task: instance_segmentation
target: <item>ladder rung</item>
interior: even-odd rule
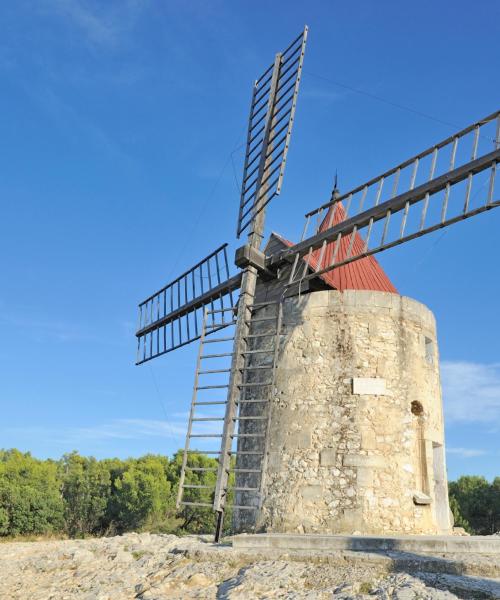
[[[225,505],[229,508],[244,510],[256,510],[259,508],[257,507],[248,506],[238,505]]]
[[[267,382],[249,383],[245,383],[239,384],[236,386],[240,388],[253,387],[262,387],[272,385],[273,382],[272,381],[271,382]]]
[[[253,488],[235,487],[227,487],[229,488],[225,488],[229,491],[259,491],[259,488]]]
[[[206,328],[217,329],[236,324],[237,320],[232,320],[234,321],[230,321],[219,323],[209,323],[205,325]]]
[[[251,334],[244,336],[245,339],[254,338],[266,337],[271,336],[275,336],[276,334],[276,332],[272,332],[272,333],[253,334]]]
[[[229,388],[228,384],[223,384],[225,385],[218,385],[200,386],[196,387],[196,390],[213,389]]]
[[[247,433],[233,433],[235,434],[232,434],[228,437],[235,438],[241,438],[245,437],[248,438],[253,437],[257,437],[261,438],[265,437],[265,434]]]
[[[253,399],[249,400],[240,400],[236,402],[236,404],[255,403],[266,403],[270,400],[266,399]]]
[[[255,451],[239,451],[235,450],[237,451],[231,451],[230,454],[235,455],[263,455],[264,453],[262,450],[261,452]]]
[[[240,353],[244,355],[259,354],[267,353],[270,354],[275,352],[274,348],[270,349],[256,350],[244,351]]]
[[[180,504],[190,506],[201,506],[213,508],[213,504],[203,503],[199,502],[195,502],[181,501]]]
[[[263,302],[251,304],[247,305],[247,308],[251,308],[258,307],[275,305],[279,304],[279,301],[271,301],[267,302]]]
[[[227,312],[236,310],[232,307],[227,307],[229,308],[218,309],[207,310],[207,314],[214,314]]]
[[[224,421],[224,418],[222,417],[203,417],[201,418],[192,418],[192,422],[205,421]]]
[[[198,471],[202,472],[207,471],[218,471],[218,468],[216,467],[191,467],[186,465],[186,467],[185,468],[190,470],[198,472]]]
[[[216,369],[214,370],[209,370],[199,371],[199,374],[207,374],[222,373],[226,373],[231,371],[231,369]]]
[[[203,485],[188,484],[184,484],[183,483],[182,488],[187,489],[214,489],[215,486]]]
[[[188,438],[205,438],[222,437],[222,434],[189,434]]]
[[[234,341],[234,337],[226,337],[224,338],[219,338],[211,339],[211,338],[203,340],[203,344],[212,343],[223,342],[230,341]]]
[[[218,405],[227,404],[227,401],[203,401],[199,402],[196,402],[192,403],[196,406],[201,405]]]
[[[200,357],[201,359],[212,358],[216,358],[223,357],[232,356],[232,353],[223,353],[219,354],[210,354],[204,355]]]
[[[231,472],[246,473],[261,473],[261,470],[259,469],[246,469],[234,468],[230,468],[226,470]]]
[[[244,416],[242,417],[233,417],[233,420],[265,420],[268,418],[264,416]]]
[[[273,317],[253,318],[250,320],[246,320],[247,325],[248,324],[251,324],[259,322],[263,322],[276,321],[276,317],[275,316]]]
[[[188,448],[187,453],[206,454],[213,454],[217,455],[220,454],[220,450],[216,451],[198,450],[193,449],[189,449]]]

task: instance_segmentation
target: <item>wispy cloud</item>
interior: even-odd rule
[[[120,144],[113,139],[104,128],[91,118],[66,101],[61,94],[57,93],[55,89],[45,83],[39,84],[25,82],[25,92],[31,99],[53,122],[55,126],[62,130],[65,134],[76,142],[84,136],[98,148],[114,158],[119,158],[130,165],[134,164],[134,160],[124,151]]]
[[[446,452],[449,454],[457,455],[462,458],[470,458],[482,456],[488,453],[484,450],[472,448],[454,447],[447,447]]]
[[[0,438],[14,440],[14,445],[18,447],[29,444],[35,439],[38,445],[48,445],[59,448],[59,452],[66,452],[75,449],[80,450],[89,448],[98,449],[105,448],[114,452],[135,442],[143,442],[143,446],[154,445],[153,440],[159,440],[177,447],[183,447],[187,429],[188,419],[188,412],[171,413],[163,420],[137,418],[113,419],[91,425],[76,427],[71,425],[54,427],[35,426],[17,427],[0,427]],[[222,423],[206,422],[194,422],[192,432],[194,434],[221,433]],[[196,443],[191,447],[203,450],[213,450],[220,441],[217,437],[215,444],[213,437],[196,438]],[[212,416],[199,414],[196,417],[207,416]]]
[[[448,422],[468,422],[487,423],[494,426],[500,426],[500,363],[484,364],[462,361],[442,361],[441,368],[444,408]]]
[[[96,330],[95,326],[88,323],[48,317],[36,317],[31,314],[31,308],[27,307],[22,315],[17,312],[9,312],[5,307],[0,313],[0,325],[4,331],[12,330],[16,336],[20,336],[36,343],[54,342],[63,344],[84,343],[90,343],[115,347],[129,347],[130,337],[133,333],[134,329],[120,321],[113,321],[108,325],[116,335],[104,335]]]
[[[87,442],[96,442],[138,440],[155,437],[179,440],[185,437],[187,420],[177,420],[125,419],[116,419],[107,422],[85,427],[63,427],[53,428],[40,426],[9,428],[5,428],[4,432],[21,438],[34,437],[38,440],[50,440],[56,443],[68,446],[75,447]]]
[[[49,340],[61,342],[88,341],[95,341],[99,338],[91,334],[74,323],[66,322],[60,320],[50,319],[40,319],[34,318],[28,315],[23,317],[4,313],[0,318],[0,323],[4,326],[9,326],[37,341],[43,342]]]
[[[147,0],[124,0],[114,5],[110,3],[97,3],[92,7],[80,0],[46,0],[44,6],[46,11],[50,11],[64,19],[71,25],[81,32],[89,43],[96,46],[116,46],[121,42],[123,35],[131,29],[148,4]]]

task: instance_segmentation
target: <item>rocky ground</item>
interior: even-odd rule
[[[231,546],[214,546],[207,538],[144,534],[129,534],[119,537],[81,540],[0,543],[0,599],[46,600],[50,599],[115,600],[129,599],[152,600],[201,598],[206,599],[336,599],[435,600],[486,598],[500,599],[500,573],[498,557],[468,555],[443,558],[406,555],[401,553],[371,554],[346,551],[330,555],[256,555],[233,550]]]

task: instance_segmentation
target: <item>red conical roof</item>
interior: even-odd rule
[[[321,279],[334,289],[341,291],[348,289],[378,291],[398,293],[396,289],[378,262],[372,255],[357,260],[320,275]],[[324,231],[345,220],[345,210],[341,202],[331,206],[320,226],[319,231]],[[351,234],[341,238],[335,260],[337,264],[346,259],[351,241]],[[336,242],[332,241],[326,245],[319,270],[325,268],[332,263]],[[352,248],[351,255],[356,256],[364,251],[365,244],[361,236],[356,233]],[[317,269],[321,252],[319,248],[312,253],[309,262],[311,269]],[[280,236],[281,240],[289,246],[294,245]],[[308,260],[306,255],[303,260]],[[333,220],[331,221],[333,210]]]

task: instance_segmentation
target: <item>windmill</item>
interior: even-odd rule
[[[284,297],[335,287],[335,276],[339,273],[349,274],[350,263],[368,264],[374,277],[382,278],[373,255],[499,206],[494,197],[495,176],[500,154],[500,110],[342,195],[335,189],[330,201],[307,213],[301,240],[294,244],[274,234],[266,247],[262,249],[266,206],[281,190],[297,100],[308,31],[307,27],[284,51],[276,54],[274,62],[253,84],[236,235],[248,234],[247,243],[236,251],[235,263],[240,271],[231,277],[226,243],[139,304],[137,365],[200,339],[199,349],[179,487],[178,505],[213,509],[217,513],[216,540],[221,536],[224,514],[229,508],[244,516],[239,520],[251,530],[262,507],[266,486],[265,474],[272,434],[270,430],[273,387],[279,353]],[[191,501],[189,491],[209,486],[191,482],[187,474],[213,470],[215,476],[210,502]],[[190,456],[199,452],[217,457],[217,468],[190,464]],[[193,448],[215,440],[217,447],[209,449]]]

